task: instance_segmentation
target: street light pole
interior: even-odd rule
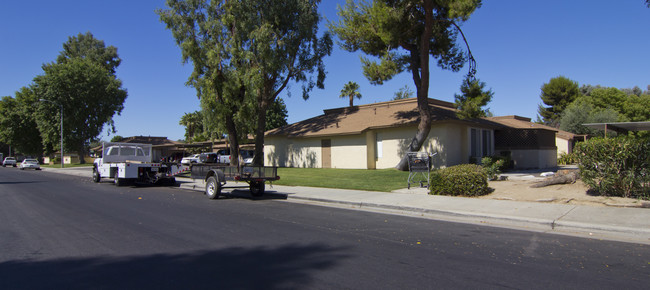
[[[43,99],[39,99],[39,101],[44,102],[49,102],[60,106],[60,148],[61,154],[60,158],[61,162],[61,168],[64,168],[64,158],[63,139],[63,105],[49,100]]]

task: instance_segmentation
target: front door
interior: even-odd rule
[[[321,141],[322,155],[322,168],[331,168],[331,139],[322,139]]]

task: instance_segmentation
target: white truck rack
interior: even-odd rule
[[[97,158],[94,162],[93,169],[93,181],[98,182],[103,178],[112,178],[116,186],[121,186],[128,182],[135,182],[153,184],[167,184],[171,185],[175,184],[175,175],[183,171],[179,164],[171,163],[158,163],[152,162],[152,144],[124,143],[117,143],[103,142],[101,158]]]

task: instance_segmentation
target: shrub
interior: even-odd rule
[[[482,166],[471,164],[463,164],[433,171],[431,174],[430,183],[430,194],[435,195],[468,196],[480,196],[489,193],[487,179],[487,175]]]
[[[571,153],[568,153],[562,152],[558,158],[557,160],[557,164],[560,165],[565,165],[576,164],[577,162],[577,156],[575,152]]]
[[[650,199],[650,137],[637,138],[626,136],[605,139],[595,138],[578,144],[576,148],[577,157],[583,182],[599,195],[606,195]]]
[[[504,160],[494,157],[483,157],[481,160],[482,165],[487,175],[488,180],[496,180],[501,172],[503,168],[505,163]]]

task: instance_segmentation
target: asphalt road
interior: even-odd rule
[[[251,200],[245,192],[238,196],[211,201],[198,192],[166,187],[116,187],[109,181],[97,184],[86,178],[36,171],[20,171],[13,168],[0,168],[0,289],[199,289],[203,288],[324,289],[518,288],[645,289],[650,285],[650,246],[438,221],[284,202],[280,196]]]

